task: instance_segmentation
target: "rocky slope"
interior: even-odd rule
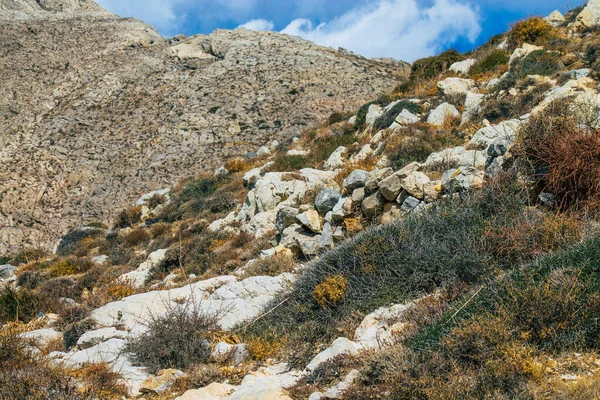
[[[244,30],[215,32],[207,36],[163,38],[151,27],[139,21],[118,18],[89,1],[24,1],[3,0],[0,4],[0,68],[3,78],[0,94],[0,164],[0,251],[4,252],[32,246],[50,247],[67,228],[94,220],[112,221],[116,213],[139,193],[172,185],[180,179],[213,167],[230,155],[243,155],[270,140],[289,138],[335,111],[347,110],[392,88],[398,77],[406,74],[405,64],[370,60],[324,48],[299,39],[273,33],[258,33]]]

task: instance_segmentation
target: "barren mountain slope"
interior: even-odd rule
[[[117,18],[90,1],[62,0],[50,1],[0,0],[0,167],[0,253],[32,246],[48,247],[70,227],[98,219],[109,223],[117,212],[141,193],[170,186],[182,178],[218,165],[226,156],[243,155],[270,141],[295,135],[334,111],[350,110],[392,88],[406,71],[406,64],[369,60],[318,46],[303,40],[274,33],[258,33],[245,30],[217,31],[210,35],[165,40],[151,27],[137,20]]]

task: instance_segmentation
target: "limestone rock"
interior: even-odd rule
[[[320,213],[324,214],[332,210],[337,203],[341,197],[341,195],[338,191],[328,188],[323,188],[315,198],[315,207]]]
[[[313,358],[310,362],[306,367],[306,371],[314,371],[318,366],[327,361],[338,356],[346,354],[347,355],[353,355],[357,353],[362,347],[357,343],[350,340],[342,337],[335,340],[332,344],[332,346],[323,351]]]
[[[393,174],[393,169],[388,167],[376,169],[370,172],[368,177],[365,183],[365,188],[368,193],[371,193],[377,190],[379,182],[385,179]]]
[[[383,213],[381,217],[381,224],[387,224],[401,217],[402,217],[403,213],[399,204],[395,203],[387,203],[384,207]]]
[[[409,125],[414,124],[420,122],[420,117],[416,115],[405,109],[404,109],[395,119],[391,126],[390,125],[389,129],[394,129],[401,126]]]
[[[468,59],[463,61],[457,62],[451,65],[449,69],[452,73],[453,72],[460,74],[468,74],[471,68],[477,63],[477,59]]]
[[[168,369],[164,370],[160,370],[157,375],[157,376],[149,378],[143,382],[140,387],[140,393],[149,393],[160,394],[164,392],[170,388],[174,383],[177,378],[184,376],[184,374],[182,371],[174,369]]]
[[[410,196],[405,199],[403,203],[402,202],[401,211],[404,213],[409,213],[413,211],[420,205],[420,201],[417,198]]]
[[[330,170],[335,170],[343,167],[345,163],[346,159],[345,158],[347,154],[347,148],[343,146],[340,146],[331,154],[327,160],[324,165],[325,169]]]
[[[464,112],[462,116],[462,124],[467,123],[474,119],[479,113],[481,104],[484,98],[484,95],[471,92],[467,92],[465,103],[465,108]]]
[[[430,181],[429,177],[423,173],[418,171],[415,171],[402,180],[402,188],[410,195],[419,199],[424,199],[425,195],[425,187]]]
[[[294,224],[299,213],[299,210],[296,208],[284,206],[277,211],[275,223],[278,230],[281,233],[287,228],[293,224]]]
[[[53,341],[62,340],[63,336],[62,333],[58,332],[54,329],[50,328],[40,329],[20,334],[19,337],[26,340],[31,341],[35,343],[36,347],[41,348]]]
[[[544,18],[551,25],[556,27],[562,25],[566,20],[562,13],[560,11],[556,10]]]
[[[439,152],[432,153],[423,165],[424,168],[428,170],[438,170],[442,168],[453,166],[472,166],[480,168],[484,168],[487,158],[487,154],[485,151],[473,150],[467,150],[462,145],[454,148],[445,149]]]
[[[353,199],[347,196],[343,196],[334,207],[332,211],[332,219],[335,221],[340,221],[352,214],[353,203]]]
[[[378,105],[373,104],[369,106],[368,111],[366,117],[366,124],[368,125],[372,125],[379,117],[383,115],[382,108]]]
[[[475,82],[469,79],[450,77],[438,82],[437,85],[439,90],[442,95],[447,96],[464,95],[476,87]]]
[[[353,190],[365,186],[367,180],[369,175],[367,171],[361,170],[354,170],[344,181],[344,188],[348,190]]]
[[[544,49],[541,47],[524,43],[521,48],[519,48],[515,49],[509,60],[509,65],[511,65],[516,61],[525,57],[534,51]]]
[[[483,149],[487,149],[492,142],[497,139],[500,138],[510,143],[514,141],[517,132],[521,124],[521,121],[515,119],[513,120],[508,120],[493,126],[488,126],[481,129],[476,133],[469,143],[469,145]]]
[[[311,209],[303,213],[297,215],[297,221],[310,230],[314,233],[322,233],[322,223],[321,218],[318,212],[313,209]]]
[[[461,116],[461,115],[454,105],[447,103],[443,103],[440,105],[429,114],[427,121],[427,123],[437,126],[442,126],[446,122],[448,118],[457,118]]]
[[[154,252],[149,255],[147,260],[139,265],[137,269],[128,273],[121,275],[118,279],[122,282],[126,282],[137,288],[142,288],[145,284],[147,279],[150,275],[152,268],[160,264],[165,257],[168,249],[162,249]]]
[[[186,391],[183,395],[176,398],[175,400],[211,400],[220,399],[225,397],[229,395],[235,388],[234,386],[228,384],[218,383],[215,382],[201,389],[195,389]]]
[[[123,339],[127,338],[128,334],[126,331],[122,331],[118,330],[114,327],[110,327],[86,332],[78,339],[77,344],[77,349],[87,349],[97,345],[102,342],[115,338],[119,339]]]
[[[600,25],[600,0],[590,0],[585,7],[576,18],[575,26],[579,26],[588,27],[592,27]]]
[[[368,218],[373,218],[379,214],[382,210],[385,203],[385,199],[380,192],[377,192],[364,199],[361,206],[364,214]]]
[[[322,251],[327,250],[333,249],[334,246],[333,229],[330,223],[326,222],[323,227],[322,233],[318,245],[318,249]]]
[[[389,201],[394,201],[402,190],[402,180],[398,174],[394,174],[379,182],[378,186],[380,191],[381,195]]]

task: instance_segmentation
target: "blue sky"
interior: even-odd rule
[[[233,29],[243,25],[255,29],[269,29],[304,37],[326,46],[347,48],[369,57],[392,57],[409,61],[436,53],[451,47],[464,51],[482,43],[495,34],[505,31],[511,22],[532,15],[546,15],[556,9],[562,12],[582,4],[583,0],[363,0],[96,0],[105,8],[124,17],[136,17],[153,25],[165,36],[173,36],[177,34],[193,35],[199,33],[209,33],[218,28]]]

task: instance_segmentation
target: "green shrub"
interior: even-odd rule
[[[551,76],[558,72],[562,66],[560,55],[557,53],[544,50],[537,50],[532,52],[528,55],[516,65],[511,73],[515,75],[518,80],[529,75],[534,75]]]
[[[482,74],[487,72],[494,71],[500,66],[507,66],[509,59],[508,54],[504,50],[498,49],[493,51],[484,58],[476,63],[470,70],[470,75]]]
[[[526,114],[540,103],[544,99],[547,92],[552,86],[546,83],[534,87],[523,92],[516,96],[507,95],[500,97],[488,99],[483,105],[479,113],[479,119],[488,119],[490,122],[495,123],[510,119],[519,117]]]
[[[22,288],[18,291],[9,287],[6,287],[0,290],[0,324],[3,324],[12,321],[28,322],[35,318],[40,311],[44,312],[43,305],[43,300],[33,292]]]
[[[436,56],[420,59],[414,62],[412,66],[410,80],[415,81],[427,80],[435,78],[445,71],[454,63],[464,60],[466,58],[455,50],[448,50]]]
[[[401,100],[401,101],[388,110],[385,114],[380,117],[375,121],[374,126],[375,130],[380,130],[389,128],[401,112],[406,109],[407,110],[414,114],[419,114],[422,112],[422,108],[419,104],[406,100]]]
[[[311,167],[309,157],[301,155],[297,155],[289,156],[284,153],[278,153],[273,159],[274,164],[271,169],[274,171],[286,172],[284,171],[296,171],[301,169]]]
[[[211,331],[216,330],[218,319],[216,315],[208,315],[199,310],[199,308],[190,302],[184,305],[171,307],[164,316],[151,316],[145,332],[137,338],[126,344],[125,351],[131,354],[131,358],[136,364],[144,366],[154,373],[161,369],[170,368],[185,369],[195,364],[199,364],[208,361],[211,351],[209,339]]]

